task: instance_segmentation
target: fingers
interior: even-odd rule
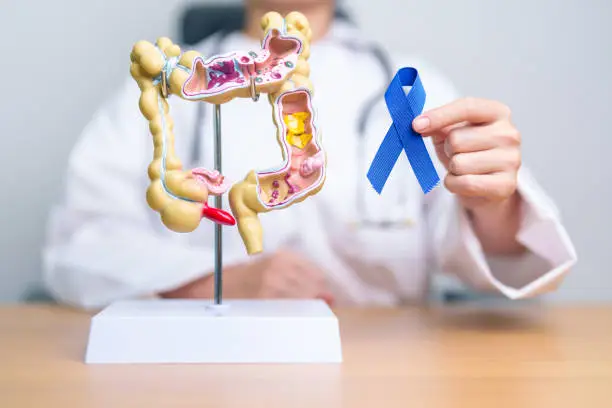
[[[444,150],[450,158],[454,154],[487,150],[497,147],[515,147],[520,145],[520,133],[514,128],[510,128],[503,123],[498,123],[486,126],[472,126],[456,127],[447,131],[442,137],[436,136],[433,141],[440,143],[444,143]]]
[[[491,200],[502,200],[512,195],[516,190],[516,178],[513,173],[498,173],[500,174],[477,175],[471,174],[458,176],[450,174],[445,178],[445,185],[448,190],[453,193],[465,197],[482,197]]]
[[[322,281],[324,276],[323,272],[312,262],[300,254],[287,250],[279,250],[274,258],[276,262],[285,266],[285,271],[289,274],[302,276],[310,280]]]
[[[323,277],[310,272],[306,272],[305,269],[297,267],[288,267],[281,271],[277,279],[286,283],[286,286],[292,290],[295,297],[306,298],[311,298],[316,296],[324,289],[325,285]]]
[[[463,122],[467,122],[473,124],[483,124],[495,122],[501,118],[505,118],[510,116],[510,111],[508,107],[499,102],[484,99],[474,98],[463,98],[450,103],[422,114],[413,121],[413,127],[415,131],[422,134],[430,132],[435,132],[444,128],[450,126]]]
[[[473,174],[474,175],[479,175],[503,172],[514,172],[521,166],[521,159],[520,150],[516,149],[509,149],[495,148],[497,149],[455,154],[449,159],[448,170],[451,174],[457,176]]]
[[[326,293],[326,287],[325,278],[323,272],[312,263],[298,254],[289,251],[281,250],[274,254],[270,259],[263,273],[259,296],[266,298],[315,298],[320,297]]]
[[[510,121],[511,112],[507,106],[497,101],[472,98],[464,98],[425,113],[413,120],[413,128],[422,135],[431,137],[438,157],[448,171],[445,181],[446,188],[451,192],[470,202],[494,201],[506,199],[516,191],[518,171],[521,165],[520,134]]]
[[[260,291],[258,295],[261,298],[266,298],[270,299],[279,298],[304,299],[311,299],[316,297],[319,293],[314,286],[303,282],[297,282],[286,277],[288,276],[280,275],[273,277],[270,275],[266,275],[267,279],[263,281]]]
[[[311,299],[319,297],[325,291],[324,286],[316,282],[306,279],[282,273],[267,273],[264,277],[258,297],[267,298],[282,298],[305,299]]]

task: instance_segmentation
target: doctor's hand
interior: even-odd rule
[[[331,295],[327,289],[325,274],[322,270],[300,254],[288,250],[282,249],[260,260],[252,276],[249,291],[253,296],[261,298],[301,298],[306,299],[321,298],[331,303]]]
[[[327,288],[324,271],[300,255],[288,250],[280,250],[271,254],[250,262],[225,268],[223,272],[223,295],[227,298],[238,298],[247,299],[262,298],[266,299],[277,298],[295,298],[310,299],[319,298],[329,303],[333,303],[332,295]],[[164,293],[162,297],[177,298],[211,298],[214,293],[214,275],[208,275],[177,289]]]
[[[511,122],[511,113],[509,108],[500,102],[473,98],[464,98],[424,113],[413,121],[414,130],[425,136],[432,136],[438,157],[448,171],[444,181],[446,188],[457,196],[470,218],[476,234],[486,253],[493,254],[517,254],[525,251],[524,246],[516,240],[516,236],[520,226],[521,200],[517,190],[517,177],[521,164],[521,135]]]
[[[413,121],[413,129],[422,135],[432,137],[438,157],[449,172],[444,181],[447,189],[458,196],[464,206],[469,209],[485,206],[489,207],[504,204],[515,195],[517,187],[517,174],[521,165],[520,134],[510,121],[511,112],[508,107],[497,101],[473,98],[464,98],[424,113]]]

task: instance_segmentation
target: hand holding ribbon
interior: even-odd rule
[[[471,209],[487,204],[499,203],[511,197],[516,192],[518,171],[521,165],[520,133],[512,124],[510,119],[511,113],[508,107],[497,101],[474,98],[463,98],[424,113],[414,120],[413,127],[424,135],[432,137],[438,158],[448,171],[445,180],[445,187],[457,196],[466,208]]]
[[[518,173],[521,166],[521,140],[520,133],[511,122],[511,113],[509,108],[498,101],[474,98],[463,98],[424,113],[413,121],[413,127],[424,135],[432,138],[439,159],[448,171],[444,181],[445,187],[458,198],[464,209],[468,211],[475,232],[486,252],[496,254],[515,254],[524,252],[525,248],[516,238],[521,224],[522,199],[518,191]]]
[[[520,208],[521,200],[517,191],[517,178],[521,163],[521,139],[519,131],[512,125],[510,109],[500,102],[474,98],[463,98],[424,113],[425,93],[417,71],[412,68],[403,68],[396,73],[385,94],[385,100],[393,122],[375,156],[367,176],[375,190],[380,194],[403,149],[425,194],[430,191],[440,182],[421,135],[432,137],[437,156],[448,172],[445,177],[445,187],[457,196],[463,207],[469,211],[476,234],[487,251],[497,253],[514,253],[524,250],[515,238],[520,222]],[[403,87],[412,85],[411,89],[406,96]]]

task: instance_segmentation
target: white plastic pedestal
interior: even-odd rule
[[[221,306],[214,306],[211,301],[151,299],[118,302],[109,306],[92,318],[88,345],[85,360],[87,364],[114,363],[134,364],[143,363],[340,363],[342,359],[341,343],[338,320],[326,303],[318,300],[229,300]]]

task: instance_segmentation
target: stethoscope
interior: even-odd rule
[[[395,204],[396,211],[387,211],[384,219],[373,219],[368,216],[366,201],[366,190],[369,186],[365,175],[367,171],[366,132],[369,120],[376,106],[382,99],[386,88],[378,91],[368,98],[361,109],[361,113],[358,117],[357,130],[358,144],[357,148],[359,173],[365,177],[356,177],[356,189],[357,219],[350,224],[354,228],[369,228],[389,230],[409,227],[413,225],[413,219],[405,215],[408,204],[408,198],[406,189],[400,189]],[[393,66],[390,61],[387,53],[381,46],[374,42],[365,43],[349,39],[336,38],[332,39],[352,51],[370,54],[377,62],[385,77],[385,83],[389,83],[392,79],[394,74]],[[200,159],[201,145],[203,138],[203,131],[206,118],[206,109],[208,104],[200,103],[197,107],[190,157],[191,163],[198,163]],[[211,55],[219,55],[222,51],[226,38],[233,32],[223,31],[216,34],[218,38],[213,38],[214,47],[211,51]]]

